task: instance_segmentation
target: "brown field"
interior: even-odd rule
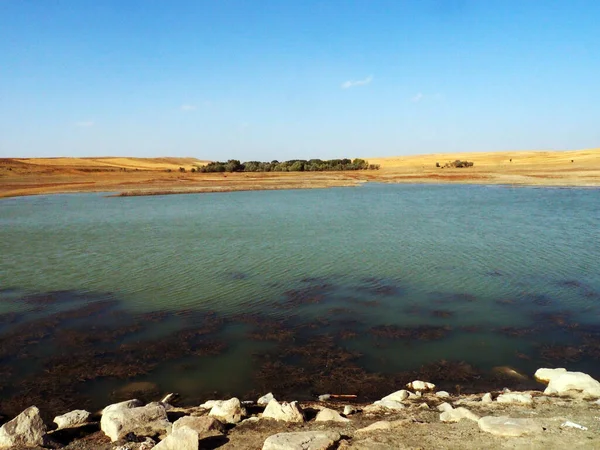
[[[207,162],[191,158],[137,158],[115,157],[89,158],[0,158],[0,197],[77,192],[109,192],[118,195],[147,195],[275,189],[320,188],[339,186],[354,186],[367,181],[399,183],[454,183],[552,186],[600,186],[600,148],[588,150],[540,152],[527,151],[425,155],[381,158],[366,158],[372,164],[378,164],[382,167],[378,171],[324,172],[203,174],[191,172],[192,167],[202,165]],[[441,165],[457,159],[475,162],[473,168],[436,168],[436,161]],[[187,172],[180,172],[179,167],[185,168]]]

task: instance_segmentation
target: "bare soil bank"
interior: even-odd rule
[[[113,192],[119,195],[148,195],[276,189],[294,189],[354,186],[367,181],[398,183],[446,183],[545,186],[569,186],[600,187],[600,149],[589,150],[550,152],[508,152],[426,155],[367,159],[371,164],[380,164],[381,170],[344,172],[236,173],[213,174],[192,173],[191,169],[206,162],[190,158],[65,158],[0,159],[0,197],[80,192]],[[435,167],[457,159],[473,161],[474,168],[447,168]],[[187,170],[181,173],[180,166]]]

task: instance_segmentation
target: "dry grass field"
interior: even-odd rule
[[[376,171],[343,172],[241,173],[210,174],[192,173],[191,168],[207,163],[193,158],[136,158],[114,157],[82,158],[0,158],[0,197],[76,192],[109,192],[118,195],[149,195],[246,190],[314,188],[355,185],[368,181],[403,183],[451,183],[562,186],[600,186],[600,148],[574,151],[535,152],[529,151],[425,155],[379,158],[366,158],[372,164],[378,164],[382,167]],[[435,167],[457,159],[471,161],[475,166],[467,168],[447,168]]]

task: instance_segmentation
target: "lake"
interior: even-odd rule
[[[412,377],[421,377],[454,391],[532,384],[495,367],[508,366],[530,377],[537,367],[566,367],[600,377],[600,190],[594,189],[513,188],[497,186],[438,185],[389,185],[370,183],[358,187],[311,190],[263,191],[141,197],[110,197],[106,194],[53,195],[0,200],[0,384],[3,413],[17,413],[31,404],[61,413],[72,407],[98,407],[133,394],[155,398],[164,392],[179,392],[187,403],[214,396],[237,395],[245,398],[271,391],[282,397],[309,398],[325,393],[357,394],[367,400],[395,390]]]

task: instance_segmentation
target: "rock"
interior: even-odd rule
[[[449,403],[444,402],[437,406],[437,410],[440,412],[444,412],[451,411],[454,409]]]
[[[482,400],[483,403],[489,403],[493,401],[493,399],[491,393],[487,393],[483,395]]]
[[[339,433],[332,431],[308,431],[304,432],[300,432],[280,433],[269,437],[265,440],[262,450],[325,450],[333,448],[341,438]]]
[[[125,407],[115,408],[105,408],[100,423],[100,428],[113,442],[123,438],[128,434],[132,433],[137,436],[140,437],[168,434],[171,430],[171,424],[168,420],[165,407],[159,403],[151,403],[145,406],[130,408]]]
[[[567,372],[566,368],[558,368],[554,369],[544,368],[540,368],[535,372],[534,377],[538,380],[542,382],[548,383],[554,378],[558,376]]]
[[[449,398],[450,396],[450,394],[446,391],[438,391],[435,395],[439,398]]]
[[[504,416],[499,417],[485,416],[478,420],[479,428],[483,431],[499,436],[517,437],[526,434],[542,432],[543,428],[532,419],[517,419]]]
[[[246,425],[258,422],[260,421],[260,418],[255,416],[245,419],[236,426]]]
[[[440,420],[447,423],[458,422],[463,419],[467,419],[472,420],[476,422],[481,418],[464,407],[460,407],[455,409],[445,411],[440,414]]]
[[[329,394],[318,395],[318,400],[322,402],[329,400],[331,397],[331,395]]]
[[[389,430],[393,427],[392,426],[391,422],[387,421],[377,421],[366,427],[356,430],[356,433],[363,433],[384,430]]]
[[[143,406],[143,403],[139,400],[133,399],[109,405],[102,410],[101,414],[103,415],[109,412],[122,409],[128,409]]]
[[[156,442],[152,439],[147,436],[143,442],[129,442],[123,445],[119,446],[113,448],[113,450],[149,450],[155,448]]]
[[[382,407],[393,410],[400,410],[405,409],[405,405],[397,401],[391,400],[381,400],[373,403],[373,406],[374,405]]]
[[[415,380],[415,381],[408,383],[407,386],[410,389],[417,391],[421,391],[434,390],[436,386],[432,383]]]
[[[293,422],[304,422],[304,416],[296,401],[290,403],[284,402],[280,403],[274,399],[269,402],[262,415],[263,418],[268,418],[280,421]]]
[[[391,400],[392,401],[401,402],[405,400],[409,397],[409,392],[403,389],[395,392],[386,396],[381,399],[381,401]]]
[[[350,422],[350,419],[345,418],[340,415],[337,411],[331,409],[325,408],[318,413],[315,419],[316,422]]]
[[[410,400],[417,400],[421,398],[422,397],[422,393],[419,391],[418,391],[414,393],[410,392],[408,392],[409,397],[407,398]]]
[[[57,429],[75,428],[80,426],[86,424],[91,414],[87,411],[83,410],[75,410],[68,413],[55,417],[53,421],[57,424]]]
[[[275,399],[275,398],[272,393],[269,393],[261,397],[257,400],[257,404],[260,406],[266,406],[271,400]]]
[[[548,373],[550,372],[544,372],[539,376],[549,377],[549,382],[548,386],[544,392],[545,395],[558,394],[566,394],[570,391],[578,391],[587,397],[600,397],[600,382],[599,382],[587,374],[580,372],[559,372]],[[536,376],[537,376],[541,369],[536,372]]]
[[[9,449],[18,446],[29,447],[40,446],[44,444],[46,432],[46,428],[40,415],[38,407],[32,406],[26,409],[13,419],[0,427],[0,448],[5,448]]]
[[[183,426],[172,433],[153,448],[156,450],[199,450],[199,437],[197,432],[189,427]]]
[[[533,403],[533,400],[531,394],[513,393],[507,393],[505,394],[501,394],[497,397],[496,401],[499,403],[514,403],[529,404]]]
[[[343,414],[346,416],[350,415],[356,412],[357,411],[356,408],[350,405],[345,405],[344,407]]]
[[[187,427],[197,432],[200,439],[208,437],[217,436],[221,435],[225,433],[225,427],[220,421],[212,417],[206,416],[199,417],[195,416],[184,416],[175,421],[172,426],[172,433],[183,427]]]
[[[210,400],[206,402],[200,405],[199,404],[200,408],[209,409],[209,410],[213,408],[215,405],[220,404],[224,401],[222,400]]]
[[[211,409],[208,416],[214,417],[220,420],[225,423],[235,424],[241,422],[242,416],[246,415],[246,411],[242,407],[239,399],[234,397],[226,401],[220,401],[215,404]]]

